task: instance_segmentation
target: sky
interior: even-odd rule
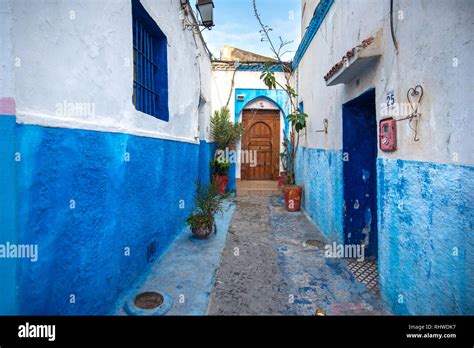
[[[210,50],[216,58],[220,58],[220,51],[223,46],[227,45],[253,52],[263,55],[272,57],[273,55],[269,47],[268,42],[261,42],[260,27],[254,15],[253,6],[253,0],[214,0],[214,22],[215,26],[210,30],[204,30],[203,35]],[[284,41],[294,41],[284,49],[293,51],[282,56],[284,60],[291,60],[298,47],[301,35],[300,32],[300,0],[256,0],[258,11],[262,18],[263,22],[273,28],[271,32],[272,38],[275,44],[279,44],[279,35]]]

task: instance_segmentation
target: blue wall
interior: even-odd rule
[[[208,143],[204,140],[200,140],[199,157],[199,179],[202,184],[206,184],[211,182],[210,162],[213,158],[215,150],[215,143]]]
[[[227,191],[235,191],[236,189],[236,164],[232,162],[229,168],[228,175],[229,179],[227,187]]]
[[[386,302],[396,314],[452,315],[457,314],[474,314],[474,204],[474,168],[470,167],[422,162],[383,159],[379,158],[377,164],[378,177],[379,235],[379,267],[381,292]],[[458,248],[458,256],[453,255],[453,248]],[[399,295],[403,295],[403,303],[398,303]]]
[[[206,184],[212,181],[211,174],[210,162],[214,157],[216,147],[214,143],[208,143],[204,140],[200,140],[199,161],[199,179],[201,183]],[[233,162],[229,168],[228,176],[229,180],[227,187],[227,191],[235,191],[236,185],[236,180],[235,176],[236,170],[236,166]]]
[[[334,241],[343,242],[343,187],[342,174],[343,168],[342,151],[336,150],[327,150],[303,147],[301,145],[298,150],[296,164],[296,183],[304,186],[303,195],[303,208],[311,219],[328,240]]]
[[[15,172],[16,168],[15,155],[15,116],[7,115],[0,115],[0,244],[6,244],[6,242],[17,243],[16,219],[15,209],[16,205],[15,182]],[[17,259],[2,258],[0,261],[0,315],[9,315],[17,313],[16,273],[17,265]]]
[[[21,153],[22,159],[17,169],[18,229],[19,243],[39,244],[39,260],[35,263],[27,259],[19,260],[19,270],[17,278],[19,306],[19,314],[107,314],[119,293],[128,288],[147,266],[147,247],[153,239],[157,239],[157,255],[162,254],[182,228],[186,217],[193,208],[194,182],[199,176],[199,145],[122,134],[32,126],[16,125],[17,150]],[[76,304],[69,304],[70,294],[75,294]],[[124,247],[130,247],[130,256],[124,256]],[[76,209],[70,209],[70,199],[75,200]],[[127,151],[130,155],[130,161],[124,161]],[[184,200],[185,208],[180,209],[180,200]]]
[[[474,168],[465,166],[377,158],[377,211],[379,247],[378,254],[380,288],[383,299],[394,314],[441,315],[474,314]],[[300,147],[296,162],[297,183],[304,185],[303,208],[315,224],[329,240],[343,243],[343,169],[342,152]]]

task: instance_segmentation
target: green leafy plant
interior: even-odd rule
[[[220,110],[216,110],[211,118],[210,123],[210,135],[211,139],[216,145],[216,150],[225,150],[234,146],[238,141],[242,135],[244,131],[243,126],[239,123],[235,124],[231,122],[230,117],[230,112],[228,108],[224,107],[223,106]]]
[[[219,194],[217,190],[217,185],[214,183],[210,183],[205,186],[197,182],[196,192],[196,196],[195,200],[197,209],[206,215],[214,215],[222,211],[222,205],[225,199],[227,199],[230,195],[230,193],[223,194]]]
[[[278,47],[274,44],[270,36],[271,28],[263,23],[260,15],[257,9],[256,0],[253,0],[254,13],[262,29],[260,31],[262,37],[261,41],[265,41],[269,43],[270,48],[274,54],[276,62],[267,62],[261,74],[260,78],[269,89],[281,88],[287,95],[290,103],[290,112],[286,117],[290,125],[290,131],[286,146],[286,155],[287,160],[286,181],[286,185],[296,185],[295,176],[295,162],[300,139],[300,132],[304,130],[307,125],[306,120],[308,115],[301,110],[297,104],[297,99],[298,95],[295,90],[291,85],[291,77],[292,73],[291,64],[282,60],[282,56],[289,51],[284,51],[285,47],[292,41],[285,41],[279,36],[280,43]],[[283,71],[285,82],[281,84],[275,76],[275,70]]]
[[[219,194],[215,183],[210,183],[206,185],[201,184],[199,181],[196,181],[196,188],[194,201],[196,208],[193,214],[192,214],[187,218],[186,223],[192,228],[212,228],[215,219],[215,215],[220,212],[222,212],[223,203],[229,196],[229,194]]]
[[[224,176],[228,174],[228,171],[230,166],[230,162],[228,160],[224,160],[214,159],[216,160],[211,160],[210,165],[211,163],[211,170],[213,175],[219,175]]]
[[[208,216],[200,214],[195,214],[191,215],[187,218],[186,223],[193,229],[202,228],[206,228],[211,229],[214,222],[214,220]]]

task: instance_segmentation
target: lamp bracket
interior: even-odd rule
[[[200,33],[206,29],[212,30],[210,29],[213,27],[208,27],[197,21],[198,16],[196,12],[192,10],[192,9],[187,1],[186,2],[181,4],[180,17],[183,23],[183,30],[187,30],[197,34],[198,33]],[[199,28],[203,27],[203,29],[202,30]]]

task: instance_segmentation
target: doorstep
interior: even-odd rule
[[[236,196],[242,197],[249,196],[278,196],[282,194],[280,189],[278,187],[278,181],[268,180],[236,180]]]

